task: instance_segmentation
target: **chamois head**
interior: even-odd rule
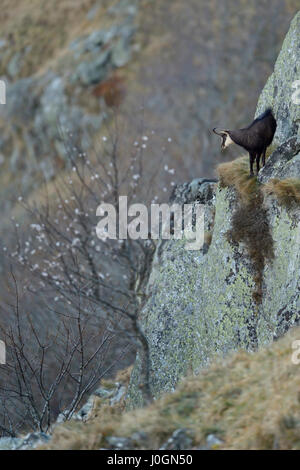
[[[218,132],[216,127],[215,129],[214,127],[213,132],[218,135],[222,138],[221,146],[221,150],[225,150],[227,147],[233,143],[234,143],[229,134],[229,132],[228,130],[220,129]]]

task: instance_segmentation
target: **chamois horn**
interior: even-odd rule
[[[213,127],[213,132],[218,135],[222,137],[224,135],[221,133],[217,132],[216,128],[217,129],[218,129],[216,126],[214,129]],[[223,134],[225,132],[223,129]]]

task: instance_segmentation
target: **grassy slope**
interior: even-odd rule
[[[95,2],[92,0],[53,0],[49,2],[46,0],[3,0],[1,3],[1,37],[5,37],[9,43],[9,55],[6,55],[1,62],[0,73],[5,73],[6,67],[9,61],[16,53],[23,52],[28,45],[31,49],[24,57],[21,74],[22,77],[34,74],[40,71],[46,63],[61,52],[62,48],[66,45],[75,37],[87,28],[86,14]]]
[[[158,448],[177,428],[188,428],[193,436],[193,447],[197,448],[205,443],[205,437],[212,432],[223,440],[224,444],[219,448],[230,449],[300,449],[300,366],[292,363],[292,342],[300,336],[300,328],[295,328],[284,337],[268,348],[253,354],[239,352],[222,361],[216,358],[213,365],[198,376],[183,380],[174,393],[165,395],[149,407],[129,412],[123,412],[122,406],[112,407],[96,402],[93,417],[86,423],[71,422],[57,427],[47,449],[99,449],[107,446],[106,436],[130,436],[137,431],[144,431],[148,436],[148,441],[145,447],[151,449]]]

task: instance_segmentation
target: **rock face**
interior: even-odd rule
[[[278,145],[283,143],[295,134],[300,138],[300,132],[299,127],[300,117],[299,94],[300,84],[299,80],[300,74],[299,56],[300,40],[300,11],[294,18],[282,46],[282,48],[274,67],[274,71],[268,80],[262,92],[258,102],[256,116],[269,106],[273,108],[275,114],[278,122],[276,133],[274,139],[274,143]]]
[[[199,251],[185,251],[183,241],[172,240],[158,244],[148,287],[150,298],[142,314],[142,321],[149,341],[151,352],[151,385],[156,398],[164,391],[173,390],[180,377],[190,371],[195,373],[208,364],[213,356],[239,349],[253,350],[269,343],[283,334],[300,320],[300,212],[297,206],[287,209],[279,205],[272,196],[266,197],[263,203],[268,215],[268,221],[274,245],[274,259],[265,265],[263,273],[262,300],[259,304],[252,296],[255,285],[253,266],[246,247],[243,243],[232,243],[225,234],[231,229],[232,215],[238,204],[238,196],[233,188],[222,188],[212,183],[195,180],[191,183],[183,185],[176,190],[177,202],[205,202],[206,230],[212,234],[211,242]],[[300,12],[294,19],[276,63],[274,72],[267,83],[258,102],[257,115],[268,106],[272,105],[278,126],[274,143],[277,147],[259,178],[263,182],[272,177],[286,178],[292,176],[300,179],[299,155],[299,105],[293,103],[292,95],[294,91],[291,86],[296,80],[300,54],[299,41]],[[128,401],[130,407],[142,405],[142,398],[138,387],[140,362],[138,356],[132,375]]]
[[[258,178],[260,182],[265,183],[271,178],[292,178],[296,175],[300,175],[300,141],[295,134],[294,136],[287,140],[282,144],[278,146],[267,161],[265,166],[260,173]]]

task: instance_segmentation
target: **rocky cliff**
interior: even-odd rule
[[[300,40],[299,32],[300,12],[292,22],[271,76],[261,94],[257,108],[257,114],[271,105],[278,123],[271,154],[265,168],[261,170],[258,178],[250,182],[244,174],[244,192],[240,191],[236,181],[221,181],[218,185],[196,180],[176,188],[175,195],[176,202],[205,203],[207,237],[203,249],[199,251],[187,251],[184,247],[184,241],[172,240],[158,243],[148,287],[150,298],[142,314],[142,321],[149,341],[151,352],[151,387],[156,398],[164,391],[173,390],[180,377],[191,371],[195,373],[207,365],[215,355],[223,355],[238,349],[255,350],[281,336],[300,320],[300,231],[299,218],[300,145],[299,132],[300,107],[295,98],[295,82],[299,77],[299,60]],[[129,395],[129,406],[136,406],[143,403],[139,388],[140,363],[138,357],[132,374]],[[245,202],[242,198],[255,183],[254,200]],[[282,181],[285,197],[271,185]],[[239,170],[242,176],[243,169],[242,165]]]

